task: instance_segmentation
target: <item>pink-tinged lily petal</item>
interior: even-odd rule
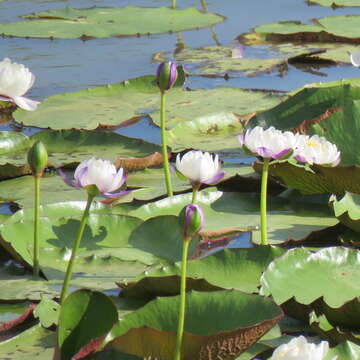
[[[71,180],[60,167],[57,171],[58,171],[58,173],[62,178],[67,185],[78,188],[82,186],[81,185],[76,183],[76,182]]]
[[[265,147],[259,147],[256,152],[258,156],[262,157],[263,158],[267,158],[269,159],[274,158],[274,154],[272,150]]]
[[[39,101],[35,101],[21,96],[16,96],[12,98],[14,99],[13,100],[16,105],[21,108],[28,111],[33,111],[37,109],[37,107],[40,103]]]
[[[306,162],[307,162],[305,158],[299,154],[295,155],[294,157],[297,161],[305,163]]]
[[[103,195],[107,197],[108,197],[112,198],[126,195],[131,192],[135,190],[133,189],[129,189],[131,190],[127,190],[116,193],[104,192],[100,193]]]
[[[225,173],[223,172],[216,174],[214,177],[208,180],[203,182],[205,184],[209,185],[213,185],[215,184],[222,179],[225,175]]]
[[[276,159],[281,159],[285,157],[290,154],[293,150],[292,148],[287,148],[289,149],[285,149],[278,153],[273,155],[273,158]]]
[[[12,99],[8,98],[10,97],[2,96],[0,94],[0,100],[2,101],[9,102],[13,102]]]
[[[245,142],[245,134],[240,134],[239,136],[238,134],[238,139],[241,147],[242,146],[243,146]]]
[[[89,171],[89,169],[86,165],[86,167],[83,167],[79,170],[75,179],[77,183],[80,187],[84,187],[88,185],[94,185],[96,184],[91,184],[87,183],[87,181],[86,177]]]

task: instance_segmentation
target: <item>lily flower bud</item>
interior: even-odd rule
[[[158,66],[156,78],[158,87],[162,92],[168,90],[173,87],[176,81],[178,75],[177,70],[176,64],[172,62],[166,62],[168,63],[163,62]]]
[[[195,204],[189,204],[181,211],[180,216],[180,220],[182,224],[183,228],[183,234],[185,239],[191,238],[204,228],[205,220],[204,214],[202,209],[199,205]]]
[[[28,163],[32,171],[33,175],[37,177],[41,176],[43,172],[46,167],[48,159],[48,156],[46,148],[42,142],[40,141],[36,141],[31,148],[28,153]]]

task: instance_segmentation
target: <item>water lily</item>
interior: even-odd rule
[[[323,360],[328,352],[329,346],[328,341],[323,341],[319,344],[309,343],[304,336],[300,336],[293,339],[288,343],[280,346],[275,350],[272,356],[271,360]],[[337,359],[335,357],[333,360]]]
[[[32,86],[35,80],[35,76],[22,64],[12,63],[9,58],[5,58],[4,60],[0,62],[0,100],[10,102],[15,104],[24,110],[35,111],[39,102],[37,101],[31,100],[23,96]]]
[[[121,167],[118,171],[116,168],[110,161],[101,159],[91,158],[80,163],[76,169],[74,175],[74,180],[70,180],[60,168],[59,172],[66,183],[71,186],[79,188],[85,188],[89,191],[94,192],[95,190],[95,195],[100,194],[109,197],[116,197],[127,194],[130,191],[123,191],[115,193],[113,192],[117,190],[124,184],[127,178],[127,175]]]
[[[60,297],[60,301],[62,304],[66,297],[69,285],[71,279],[77,251],[78,251],[88,217],[89,217],[90,208],[95,196],[100,194],[109,197],[115,197],[124,195],[130,191],[122,191],[117,193],[113,193],[125,183],[127,176],[122,168],[117,171],[115,166],[110,161],[101,159],[91,158],[91,159],[81,162],[76,169],[74,175],[74,180],[69,179],[62,170],[58,170],[65,182],[71,186],[79,188],[83,188],[87,190],[88,197],[85,209],[81,219],[77,235],[75,239],[66,272]]]
[[[214,156],[207,152],[197,151],[193,150],[188,152],[182,156],[179,153],[176,158],[176,169],[180,176],[188,179],[192,185],[193,191],[192,203],[196,203],[197,192],[199,189],[201,184],[206,184],[210,185],[214,184],[224,177],[224,172],[221,172],[221,164],[218,155]]]
[[[350,60],[353,66],[358,67],[360,67],[360,51],[356,51],[350,54]]]
[[[298,139],[295,151],[294,156],[299,162],[308,163],[311,165],[316,164],[330,166],[336,166],[341,160],[340,156],[340,152],[337,148],[336,145],[328,141],[323,137],[316,135],[311,136],[303,135],[298,135]]]
[[[260,126],[257,126],[252,129],[248,129],[245,133],[238,136],[240,144],[245,150],[253,155],[268,159],[281,159],[291,155],[296,145],[297,137],[292,132],[288,131],[283,132],[272,127],[265,130]]]
[[[224,172],[221,172],[221,164],[218,155],[214,156],[207,152],[197,151],[193,150],[188,152],[182,156],[179,153],[176,158],[176,169],[193,184],[213,184],[217,182],[224,176]]]

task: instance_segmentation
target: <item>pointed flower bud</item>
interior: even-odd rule
[[[180,217],[183,221],[183,233],[185,238],[191,237],[198,233],[204,227],[205,219],[204,214],[202,209],[199,205],[195,204],[188,204],[183,210],[180,215]]]
[[[28,153],[28,163],[31,169],[34,176],[41,176],[43,172],[46,167],[48,159],[48,156],[46,148],[42,142],[40,141],[36,141],[31,148]]]
[[[168,63],[163,62],[158,66],[156,80],[157,80],[157,84],[161,91],[165,91],[170,89],[175,83],[178,75],[177,72],[177,68],[175,63],[171,62],[166,62]]]

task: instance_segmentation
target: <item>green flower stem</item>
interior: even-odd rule
[[[179,314],[177,335],[175,351],[174,360],[181,360],[181,350],[183,337],[185,317],[186,293],[186,277],[187,263],[188,251],[189,245],[191,241],[191,237],[185,237],[183,243],[182,261],[181,266],[181,274],[180,295]]]
[[[173,194],[169,164],[167,154],[166,134],[165,117],[165,108],[166,104],[165,95],[165,91],[161,91],[161,101],[160,110],[161,132],[162,148],[163,162],[163,166],[164,170],[167,193],[169,197],[174,195]]]
[[[261,218],[261,245],[268,245],[267,236],[267,192],[268,172],[270,159],[265,159],[264,158],[262,171],[261,186],[260,210]]]
[[[65,278],[64,280],[60,298],[60,304],[64,303],[68,289],[72,274],[74,262],[75,262],[76,254],[80,244],[83,234],[88,217],[91,204],[94,198],[94,195],[88,194],[87,204],[82,217],[78,231],[78,233],[74,243],[70,259],[67,268]]]
[[[199,188],[199,186],[193,186],[192,200],[191,202],[192,204],[196,204],[197,200],[197,196]]]
[[[34,184],[35,188],[34,203],[34,233],[33,256],[33,275],[37,278],[39,275],[39,218],[40,196],[40,180],[41,176],[38,175],[34,175]]]
[[[176,9],[176,0],[172,0],[172,8],[175,9]]]

